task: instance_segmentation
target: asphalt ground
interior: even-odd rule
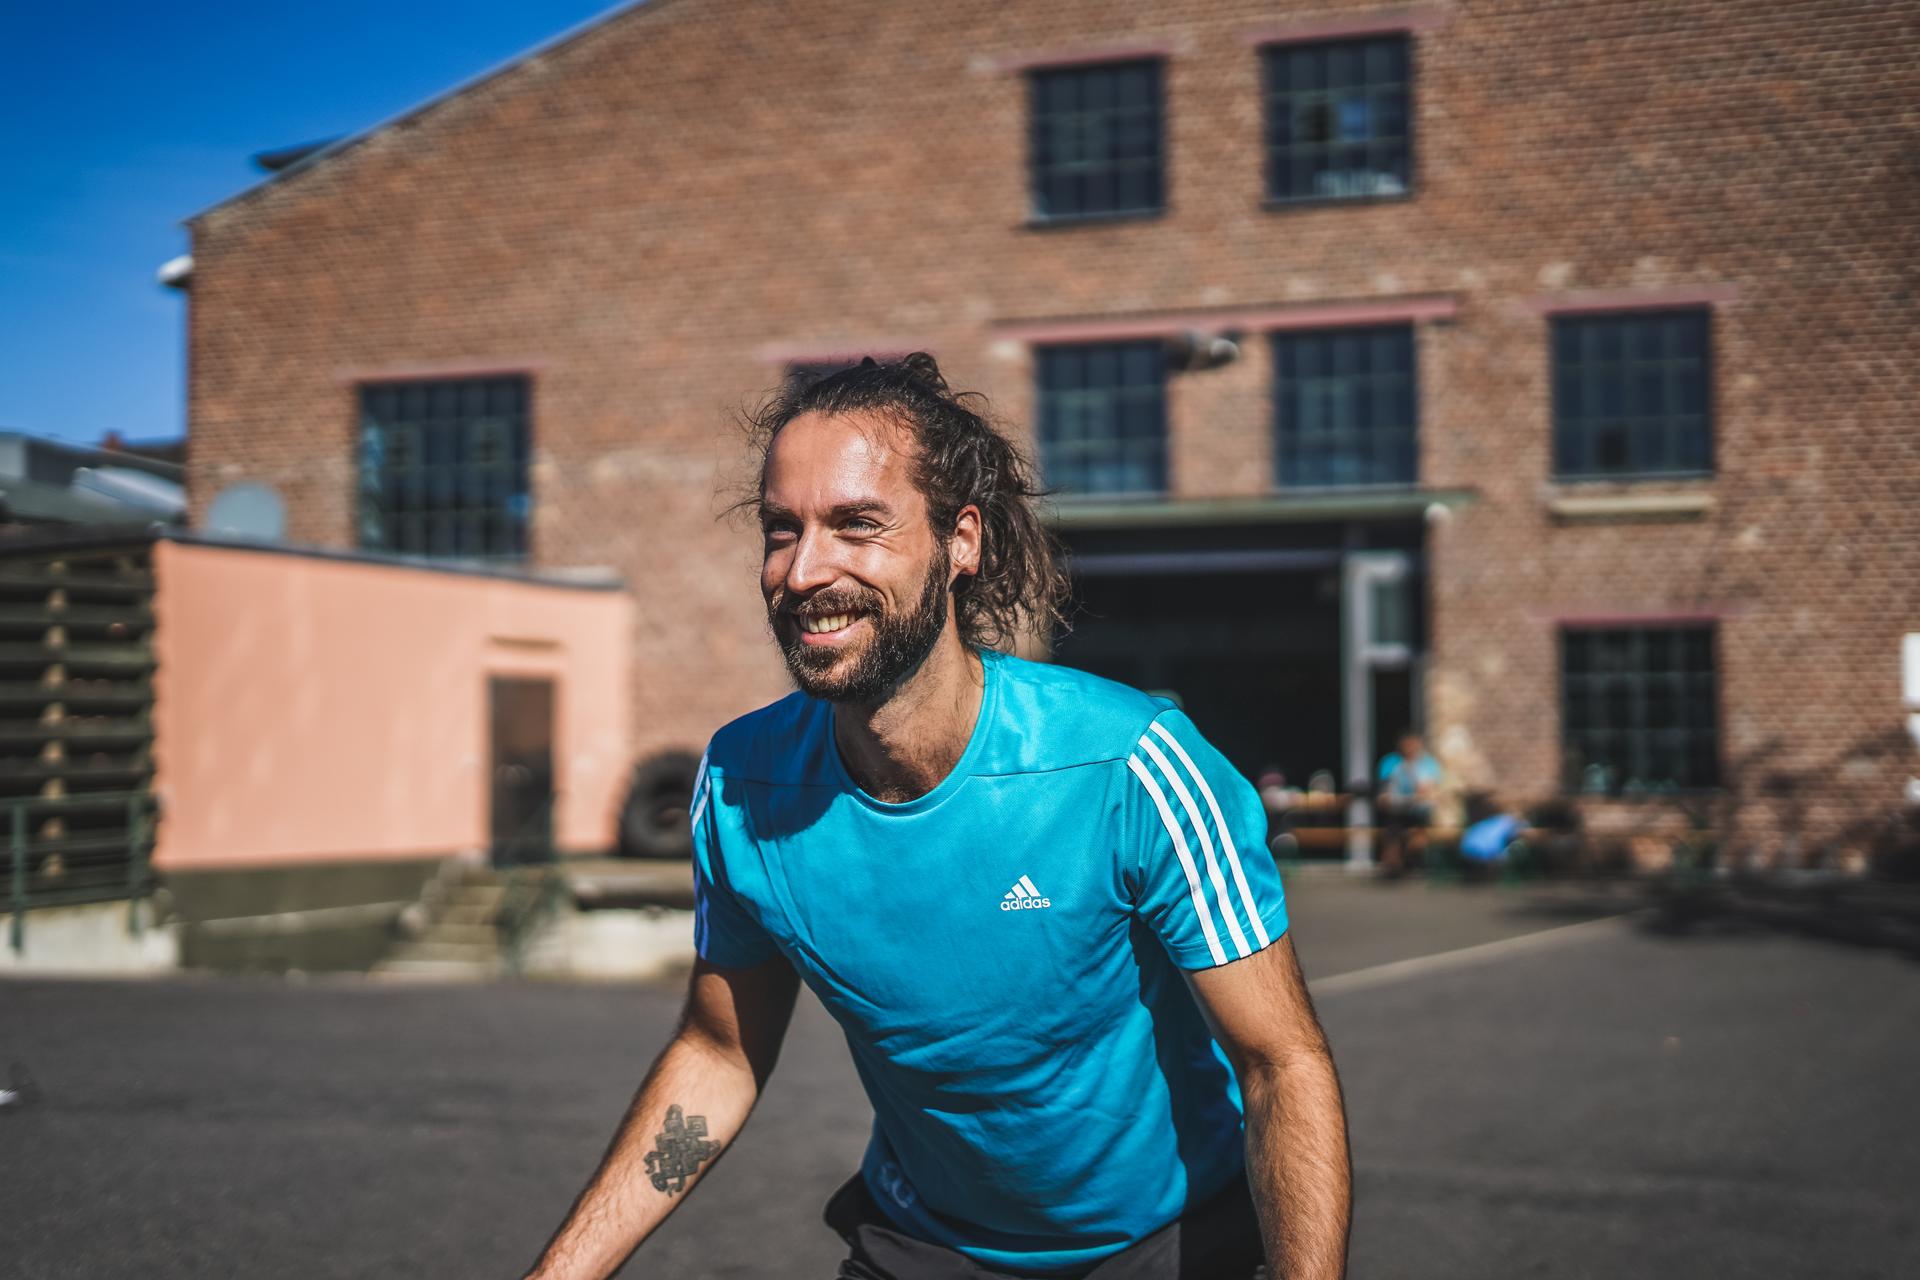
[[[1920,1275],[1920,970],[1903,955],[1740,926],[1664,934],[1639,916],[1594,920],[1635,905],[1632,896],[1298,879],[1289,884],[1295,936],[1346,1090],[1358,1175],[1352,1277],[1902,1277]],[[0,1072],[17,1061],[32,1079],[31,1102],[0,1109],[0,1277],[518,1277],[578,1192],[678,1007],[673,986],[423,986],[184,977],[141,982],[0,981]],[[859,1159],[870,1118],[835,1027],[805,996],[779,1070],[742,1138],[623,1274],[698,1279],[832,1276],[841,1248],[818,1220],[820,1204]]]

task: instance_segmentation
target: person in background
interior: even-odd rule
[[[1269,764],[1261,773],[1254,784],[1260,796],[1270,824],[1276,824],[1294,803],[1298,794],[1297,790],[1288,786],[1285,774],[1277,765]]]
[[[1399,878],[1410,856],[1424,859],[1428,828],[1433,822],[1433,810],[1444,776],[1439,762],[1426,752],[1420,735],[1409,728],[1399,736],[1399,750],[1383,757],[1378,767],[1376,792],[1381,821],[1381,874],[1387,878]]]

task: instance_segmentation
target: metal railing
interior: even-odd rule
[[[517,830],[495,845],[494,860],[506,891],[495,918],[507,972],[517,975],[524,972],[529,946],[537,931],[559,906],[566,893],[566,880],[556,867],[557,855],[553,838],[553,815],[560,793],[550,791]]]
[[[566,899],[568,889],[566,877],[553,866],[518,867],[505,873],[507,893],[497,919],[503,961],[507,972],[516,976],[525,974],[531,945],[541,926],[547,922]]]
[[[8,808],[7,899],[10,917],[9,944],[16,955],[24,951],[28,911],[34,908],[127,900],[127,930],[136,937],[145,930],[143,904],[152,890],[151,853],[154,798],[145,791],[100,793],[54,797],[23,797],[0,802]],[[37,834],[32,831],[33,822],[100,815],[117,809],[125,813],[124,826]]]

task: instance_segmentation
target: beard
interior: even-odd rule
[[[781,595],[769,603],[769,620],[791,676],[802,692],[832,703],[875,704],[916,671],[931,652],[945,626],[948,614],[948,555],[941,546],[928,567],[917,601],[908,611],[889,610],[881,593],[869,590],[831,590],[818,593],[790,609]],[[799,616],[826,617],[848,612],[867,619],[871,634],[856,648],[809,646],[801,639]],[[783,621],[791,635],[782,637]]]

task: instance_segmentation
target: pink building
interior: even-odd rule
[[[391,945],[394,917],[449,858],[502,864],[612,848],[629,775],[632,602],[617,579],[427,564],[396,556],[300,551],[181,533],[94,533],[8,548],[0,568],[4,718],[0,728],[0,794],[21,837],[21,867],[6,882],[35,909],[139,896],[151,877],[160,914],[178,920],[183,963],[256,967],[359,967]]]

